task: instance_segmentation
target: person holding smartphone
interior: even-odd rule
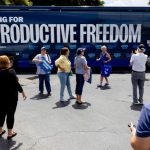
[[[142,104],[143,104],[144,87],[145,78],[146,64],[147,59],[147,55],[144,54],[145,50],[146,50],[144,45],[142,44],[141,43],[137,49],[137,53],[132,55],[130,61],[130,66],[132,66],[132,72],[131,77],[133,92],[133,105]],[[139,88],[139,98],[137,92],[137,91]]]
[[[144,105],[141,112],[137,127],[135,127],[135,125],[131,122],[129,125],[131,133],[131,145],[134,150],[150,150],[150,104],[146,105]]]

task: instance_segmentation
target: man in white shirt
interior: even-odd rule
[[[145,74],[146,66],[145,66],[147,59],[147,55],[144,54],[145,50],[145,48],[143,44],[140,44],[137,50],[137,53],[132,55],[130,60],[130,64],[132,67],[132,75],[131,77],[133,89],[133,104],[143,104],[143,100],[144,88]],[[139,88],[139,100],[137,97],[137,88]]]
[[[39,64],[44,60],[42,59],[46,60],[49,64],[51,64],[51,60],[49,55],[47,54],[46,49],[47,48],[43,47],[41,49],[41,53],[36,55],[33,59],[32,61],[36,63],[37,69],[37,73],[39,77],[39,89],[40,93],[38,94],[42,95],[44,90],[44,80],[45,82],[46,89],[47,91],[47,95],[50,96],[51,96],[51,90],[50,77],[49,72],[46,71],[42,68],[41,67]]]

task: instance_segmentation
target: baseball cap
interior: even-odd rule
[[[138,50],[145,52],[144,51],[146,50],[144,44],[140,44],[138,48]]]
[[[79,48],[78,47],[77,52],[80,52],[85,51],[85,48]]]
[[[41,47],[41,50],[46,50],[46,48],[45,47]]]

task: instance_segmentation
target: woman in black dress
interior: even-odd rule
[[[3,130],[3,126],[6,118],[6,122],[8,131],[8,134],[7,139],[10,139],[18,134],[13,131],[14,119],[14,115],[16,110],[18,98],[18,91],[23,94],[22,95],[24,100],[26,99],[26,96],[21,86],[18,81],[18,79],[16,75],[15,70],[10,68],[11,66],[11,64],[9,58],[6,55],[0,56],[0,137],[7,131]]]

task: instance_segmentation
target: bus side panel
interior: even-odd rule
[[[132,50],[135,50],[140,43],[146,44],[147,52],[149,55],[150,37],[150,15],[148,11],[147,13],[141,12],[111,12],[87,11],[42,11],[38,10],[34,11],[19,11],[1,11],[0,16],[6,19],[0,19],[0,54],[4,54],[13,55],[17,60],[17,67],[22,68],[36,67],[31,61],[36,54],[40,52],[40,48],[44,46],[48,49],[48,53],[50,54],[53,63],[58,58],[59,54],[61,48],[65,46],[69,47],[70,51],[70,58],[73,66],[74,58],[76,54],[76,49],[79,47],[83,47],[87,49],[85,54],[87,58],[89,66],[94,67],[99,67],[99,63],[95,59],[99,57],[100,51],[100,47],[105,44],[108,48],[108,50],[112,57],[112,66],[119,67],[128,67],[131,54]],[[20,20],[15,19],[15,17],[20,17]]]

